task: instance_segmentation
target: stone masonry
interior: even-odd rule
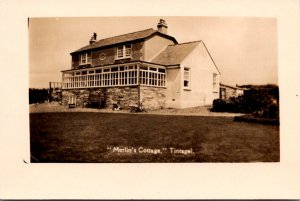
[[[76,96],[76,107],[85,107],[88,103],[90,94],[97,95],[104,94],[106,99],[105,108],[112,108],[113,105],[116,104],[120,105],[122,108],[127,109],[138,104],[139,100],[141,101],[144,108],[147,109],[157,109],[164,108],[166,103],[166,88],[155,87],[145,86],[126,86],[122,87],[118,87],[98,88],[76,89],[66,89],[62,90],[62,99],[63,105],[68,106],[69,96]]]
[[[106,94],[106,89],[104,88],[91,88],[87,89],[63,89],[62,92],[62,101],[63,105],[67,106],[68,105],[69,97],[71,96],[75,96],[76,98],[76,107],[84,107],[89,100],[89,95],[92,94],[96,95],[100,95],[101,93]]]
[[[67,106],[68,105],[69,97],[71,96],[75,96],[76,98],[76,107],[85,107],[89,101],[89,96],[90,94],[97,95],[103,94],[106,98],[106,102],[105,107],[110,108],[112,108],[113,104],[120,104],[122,108],[128,108],[133,105],[137,105],[139,95],[138,94],[138,87],[136,86],[130,86],[132,87],[126,86],[128,87],[120,87],[98,88],[76,89],[66,89],[62,90],[62,99],[63,105]]]
[[[125,87],[113,87],[107,88],[107,94],[106,103],[107,107],[111,107],[114,105],[112,104],[117,104],[121,106],[122,108],[129,109],[131,105],[132,106],[136,105],[138,103],[139,97],[138,86],[130,86],[132,87],[127,86]]]
[[[145,86],[140,86],[140,99],[145,109],[160,109],[165,107],[166,103],[166,88],[157,87]]]

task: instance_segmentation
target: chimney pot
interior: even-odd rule
[[[94,33],[91,38],[89,42],[91,44],[95,43],[97,40],[97,33]]]
[[[160,19],[158,24],[157,25],[158,31],[164,34],[167,34],[167,29],[168,27],[165,20],[164,19]]]

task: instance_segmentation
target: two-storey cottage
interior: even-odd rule
[[[71,53],[72,59],[72,65],[71,69],[62,71],[63,75],[62,96],[65,105],[71,102],[76,103],[79,107],[87,105],[98,104],[103,107],[112,107],[113,104],[119,104],[125,108],[142,101],[144,108],[154,109],[167,107],[176,108],[182,108],[212,104],[213,100],[219,97],[219,81],[220,73],[205,45],[203,41],[197,41],[179,44],[175,38],[167,34],[167,25],[165,21],[161,19],[157,26],[158,30],[148,29],[104,39],[98,40],[96,32],[90,39],[90,44],[78,50]]]

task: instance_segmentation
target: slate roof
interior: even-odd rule
[[[194,41],[192,42],[184,43],[180,44],[170,45],[165,49],[151,61],[151,62],[160,64],[168,66],[169,65],[176,65],[180,64],[201,41]]]
[[[87,50],[103,47],[111,45],[119,44],[121,43],[128,42],[141,39],[145,39],[155,34],[161,35],[170,39],[177,43],[176,39],[174,37],[164,34],[161,33],[157,31],[152,28],[151,28],[149,29],[148,29],[131,33],[121,35],[108,38],[102,39],[96,42],[89,45],[83,47],[71,53],[71,54]]]
[[[161,53],[154,58],[151,62],[163,65],[168,66],[180,65],[182,62],[191,52],[199,43],[202,43],[204,46],[214,65],[219,73],[221,74],[210,53],[207,48],[205,44],[202,40],[198,40],[200,41],[194,41],[185,43],[170,45],[165,48]]]

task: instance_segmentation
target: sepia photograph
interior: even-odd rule
[[[30,163],[225,163],[280,162],[279,113],[279,105],[277,19],[269,17],[223,17],[185,16],[119,17],[28,17],[29,66]]]
[[[51,200],[55,199],[74,200],[103,200],[208,199],[222,200],[227,199],[298,199],[300,195],[300,137],[299,133],[300,105],[300,33],[300,0],[185,0],[127,0],[95,0],[83,1],[55,0],[47,1],[30,0],[24,1],[12,0],[0,2],[1,79],[0,130],[0,199],[27,200]]]

